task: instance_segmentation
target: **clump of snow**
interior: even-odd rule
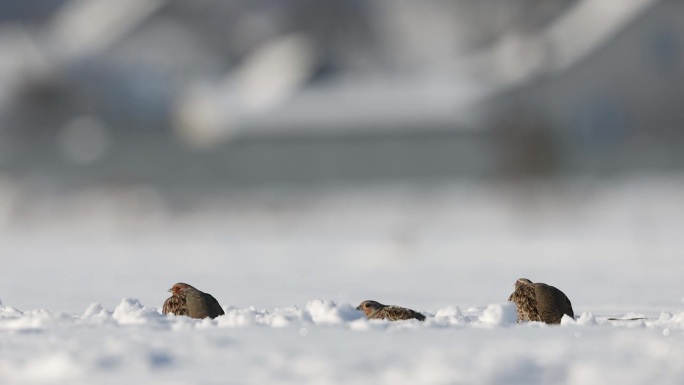
[[[289,306],[284,308],[276,308],[273,313],[268,316],[264,318],[273,327],[285,327],[294,324],[300,324],[305,321],[310,321],[310,316],[305,312],[301,310],[296,306]]]
[[[0,306],[0,318],[13,318],[18,317],[22,315],[22,312],[19,310],[10,306]]]
[[[436,312],[435,317],[462,317],[463,315],[460,309],[456,306],[451,305],[440,309]]]
[[[334,301],[318,299],[314,299],[306,304],[306,308],[313,322],[317,324],[339,324],[364,318],[364,315],[350,304],[346,303],[338,306]]]
[[[464,316],[460,309],[456,306],[451,305],[446,307],[438,309],[434,316],[435,317],[426,317],[425,323],[431,325],[435,325],[444,327],[458,325],[464,325],[468,323],[469,319]]]
[[[136,298],[124,298],[121,302],[115,309],[112,316],[118,323],[123,325],[130,324],[144,324],[149,322],[150,320],[159,319],[161,316],[156,310],[144,307]]]
[[[581,316],[576,320],[576,324],[579,325],[585,326],[596,325],[597,321],[594,315],[590,312],[585,312],[581,314]]]
[[[679,311],[670,319],[671,323],[676,324],[677,324],[681,327],[684,328],[684,311]]]
[[[664,326],[671,329],[675,328],[684,329],[684,311],[680,311],[674,314],[670,312],[661,312],[659,318],[654,321],[645,323],[648,326]]]
[[[85,319],[97,320],[104,321],[112,319],[112,312],[102,307],[102,305],[98,303],[92,303],[84,312],[82,318]]]
[[[673,316],[673,314],[669,312],[664,311],[662,312],[661,312],[659,317],[656,322],[668,322],[672,320]]]
[[[489,304],[479,317],[479,320],[482,324],[496,326],[501,326],[515,324],[517,321],[517,314],[515,304],[509,302],[501,304]]]
[[[230,307],[224,309],[225,314],[217,318],[217,325],[220,327],[243,327],[257,324],[257,319],[263,320],[265,315],[258,312],[254,307],[240,309],[240,308]]]

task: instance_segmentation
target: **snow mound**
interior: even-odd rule
[[[354,330],[388,330],[481,327],[485,328],[533,325],[544,326],[540,323],[527,323],[517,324],[516,306],[510,302],[470,308],[465,315],[458,306],[450,305],[432,312],[425,312],[425,321],[410,320],[393,322],[385,320],[369,320],[349,303],[339,304],[332,300],[314,299],[305,304],[303,308],[293,305],[268,310],[251,308],[224,307],[225,314],[214,319],[195,320],[185,316],[163,315],[155,308],[147,308],[136,298],[124,298],[112,311],[97,303],[90,304],[81,315],[76,315],[57,312],[53,313],[44,309],[21,311],[10,306],[0,306],[0,330],[21,332],[49,330],[70,325],[153,325],[157,329],[176,330],[240,328],[259,327],[277,328],[319,326],[334,326],[341,329]],[[662,312],[658,318],[648,318],[639,313],[626,313],[619,316],[596,316],[590,312],[584,312],[576,319],[565,315],[561,321],[561,326],[582,327],[648,328],[684,329],[684,311],[674,312]]]
[[[257,322],[257,320],[262,320],[266,318],[265,312],[258,312],[254,307],[243,309],[231,307],[224,309],[225,314],[217,318],[217,325],[220,327],[244,327],[254,325],[262,322]]]
[[[671,323],[676,324],[683,328],[684,328],[684,311],[679,311],[681,312],[677,312],[670,320]]]
[[[136,298],[124,298],[121,302],[115,309],[112,315],[113,319],[117,321],[118,323],[123,325],[132,324],[144,324],[158,320],[162,317],[156,310],[144,307]],[[96,305],[92,311],[98,310]]]
[[[102,305],[98,303],[92,303],[85,311],[81,319],[87,319],[100,320],[104,321],[112,319],[112,312],[102,307]]]
[[[463,315],[460,309],[456,306],[448,306],[440,309],[436,312],[435,317],[462,317]]]
[[[469,318],[465,317],[460,309],[456,306],[451,305],[443,308],[438,309],[434,316],[428,316],[425,321],[427,325],[432,325],[444,327],[461,325],[465,325],[471,321]]]
[[[517,314],[515,304],[508,302],[509,303],[497,304],[490,304],[479,317],[479,322],[485,325],[494,326],[502,326],[516,324],[517,320]]]
[[[584,312],[578,317],[580,318],[575,319],[566,315],[565,314],[561,320],[561,326],[590,326],[599,324],[596,318],[591,312]]]
[[[21,311],[15,308],[8,306],[1,306],[0,304],[0,319],[5,318],[14,318],[19,317],[23,314],[22,313]]]
[[[305,322],[309,322],[310,318],[308,314],[300,309],[296,306],[288,306],[283,308],[277,308],[271,313],[265,311],[259,316],[258,321],[263,324],[273,327],[286,327],[292,325],[298,325]]]
[[[665,327],[673,329],[684,329],[684,311],[680,311],[673,314],[669,312],[662,312],[659,317],[659,318],[654,321],[650,322],[646,322],[647,327],[648,326]]]
[[[346,304],[338,305],[333,301],[319,299],[315,299],[306,303],[306,308],[313,322],[317,324],[340,324],[364,318],[364,315],[350,304]]]
[[[588,312],[584,312],[577,321],[577,324],[585,326],[590,325],[596,325],[597,321],[595,317],[592,313]]]

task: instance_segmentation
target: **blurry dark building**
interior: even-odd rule
[[[680,149],[684,141],[684,110],[679,107],[684,97],[684,3],[677,1],[660,1],[627,25],[601,46],[563,72],[552,76],[539,75],[530,81],[499,96],[490,101],[493,120],[525,135],[535,125],[553,142],[554,150],[557,154],[559,171],[600,173],[627,171],[651,171],[681,169],[684,164],[684,155]],[[550,151],[542,146],[535,152],[544,153]]]
[[[634,16],[567,66],[558,66],[553,43],[554,29],[592,2],[576,0],[539,0],[448,2],[375,1],[160,1],[122,34],[98,49],[64,52],[48,32],[55,30],[53,18],[69,1],[11,2],[3,5],[5,42],[27,57],[16,66],[26,70],[0,73],[0,81],[11,85],[0,99],[0,172],[10,175],[53,179],[63,184],[114,183],[146,183],[168,186],[244,185],[270,183],[470,177],[519,179],[552,177],[573,173],[595,173],[682,168],[682,126],[684,7],[678,0],[644,1]],[[252,103],[240,90],[241,76],[252,80],[265,74]],[[270,78],[282,58],[286,84],[268,89],[279,77]]]

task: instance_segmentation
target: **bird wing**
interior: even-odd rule
[[[389,306],[383,309],[386,316],[386,318],[392,321],[400,320],[417,319],[421,321],[425,320],[425,316],[413,310],[397,306]]]
[[[549,323],[560,323],[564,313],[574,318],[574,314],[569,300],[565,294],[560,290],[552,286],[540,283],[535,286],[538,305],[538,311],[542,321]]]
[[[566,305],[565,314],[569,315],[570,317],[574,318],[574,313],[571,302],[567,296],[565,297]]]
[[[188,315],[188,312],[185,300],[185,298],[176,296],[171,296],[165,301],[163,305],[162,314],[167,314],[172,313],[178,316],[183,315]]]
[[[570,299],[560,290],[552,286],[551,287],[555,293],[556,301],[558,305],[557,305],[561,313],[560,316],[562,319],[562,315],[565,314],[569,316],[574,318],[574,313]]]
[[[210,294],[206,293],[204,293],[205,301],[206,301],[211,313],[213,313],[209,315],[213,318],[217,317],[218,316],[223,315],[226,313],[224,311],[217,300]]]

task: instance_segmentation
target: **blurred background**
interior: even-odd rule
[[[147,306],[160,306],[171,284],[182,280],[213,293],[224,305],[268,307],[300,304],[317,297],[354,302],[368,299],[432,309],[448,304],[479,305],[505,300],[519,276],[558,285],[577,303],[575,310],[679,307],[684,296],[677,272],[683,267],[684,176],[684,3],[677,0],[592,1],[578,0],[339,1],[335,0],[116,0],[4,0],[0,9],[0,299],[17,307],[80,311],[93,301],[112,306],[125,296],[139,297]]]

